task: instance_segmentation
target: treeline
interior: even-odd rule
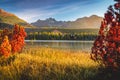
[[[27,34],[27,38],[25,39],[30,40],[95,40],[95,39],[97,36],[97,34],[92,32],[86,33],[88,32],[74,33],[61,33],[47,32],[30,32],[28,33]]]

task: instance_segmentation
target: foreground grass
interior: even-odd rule
[[[58,50],[47,48],[36,48],[38,47],[34,48],[25,49],[22,53],[18,54],[12,56],[7,59],[1,58],[0,63],[0,80],[96,80],[97,78],[96,74],[98,74],[98,69],[99,65],[90,59],[90,57],[88,53],[80,52],[72,52],[60,50]]]

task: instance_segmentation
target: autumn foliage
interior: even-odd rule
[[[12,51],[13,53],[16,52],[20,52],[24,46],[25,43],[24,42],[25,36],[26,38],[26,33],[24,29],[25,28],[18,25],[15,25],[14,29],[13,30],[12,36],[10,42],[10,43],[12,47]]]
[[[109,6],[107,13],[106,12],[103,20],[101,23],[101,25],[98,36],[94,42],[92,49],[92,51],[91,58],[95,60],[95,61],[102,62],[105,66],[106,68],[110,68],[114,70],[116,70],[120,69],[120,11],[119,13],[120,9],[120,2],[119,2],[115,4],[113,8],[113,6]]]
[[[18,52],[21,52],[24,46],[25,42],[24,42],[26,35],[26,31],[25,33],[24,27],[20,26],[16,24],[16,26],[15,24],[13,30],[4,29],[0,34],[0,55],[2,56],[6,56],[7,58],[10,54]]]

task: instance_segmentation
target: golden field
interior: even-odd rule
[[[99,71],[98,70],[99,66],[97,63],[90,59],[90,54],[85,52],[80,51],[76,52],[72,52],[65,50],[61,50],[48,48],[40,47],[31,47],[33,48],[28,48],[24,49],[22,53],[18,53],[14,55],[13,55],[8,58],[1,57],[0,62],[0,80],[95,80],[98,78],[96,77]]]

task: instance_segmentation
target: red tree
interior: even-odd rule
[[[12,37],[10,41],[12,47],[12,51],[13,53],[18,52],[20,52],[24,46],[25,42],[24,42],[26,35],[26,31],[25,33],[24,27],[20,26],[16,24],[14,27]]]
[[[24,27],[20,26],[16,24],[15,26],[14,24],[14,28],[13,31],[6,29],[3,30],[0,34],[0,55],[8,57],[12,51],[12,53],[19,52],[20,52],[24,46],[25,42],[24,42],[26,35],[26,31],[25,33]]]
[[[101,23],[101,25],[98,36],[94,42],[92,49],[92,51],[91,58],[95,60],[96,61],[100,61],[106,66],[104,67],[115,69],[120,69],[120,11],[119,13],[120,9],[120,0],[115,0],[119,2],[115,4],[114,7],[112,6],[109,7],[107,13],[106,12],[103,20]]]

